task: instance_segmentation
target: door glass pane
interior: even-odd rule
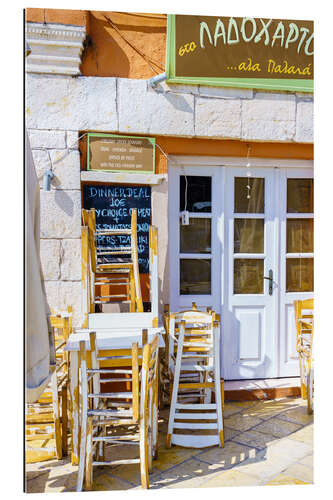
[[[305,179],[298,178],[294,179],[287,179],[287,213],[313,213],[313,179]]]
[[[234,253],[264,253],[264,219],[234,219]]]
[[[180,176],[180,211],[186,210],[190,212],[211,212],[211,177],[205,176]]]
[[[314,288],[313,263],[313,258],[287,258],[286,263],[286,292],[312,292]]]
[[[264,213],[264,194],[265,184],[264,186],[265,178],[240,177],[235,177],[234,194],[234,213]]]
[[[211,259],[180,259],[180,295],[190,295],[194,294],[201,295],[211,295]]]
[[[264,294],[264,259],[234,259],[234,294]]]
[[[182,225],[180,220],[180,253],[211,253],[211,219],[201,218],[189,218],[190,225]]]
[[[287,253],[302,253],[313,252],[313,219],[287,219]]]

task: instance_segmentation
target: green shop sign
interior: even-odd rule
[[[155,139],[146,137],[128,136],[100,133],[88,133],[88,140],[87,169],[90,170],[120,172],[145,173],[155,173]]]
[[[309,92],[313,92],[313,62],[314,44],[313,21],[305,21],[253,18],[222,17],[187,15],[168,15],[167,36],[167,83],[196,84],[218,86]]]

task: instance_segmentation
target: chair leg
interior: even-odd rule
[[[93,431],[92,418],[88,418],[87,425],[86,449],[85,472],[85,489],[88,491],[92,489],[93,475],[93,468],[92,464],[93,452],[93,446],[92,437]]]
[[[147,408],[145,408],[144,414],[141,419],[140,426],[140,464],[141,482],[142,488],[147,489],[149,488],[149,484],[148,461],[148,455],[147,432]]]
[[[52,399],[53,410],[54,428],[55,435],[56,453],[57,459],[62,459],[62,448],[61,435],[60,414],[60,410],[58,393],[57,380],[56,372],[55,370],[51,377]]]
[[[151,388],[150,391],[148,415],[148,430],[149,428],[148,435],[147,443],[148,455],[148,471],[151,472],[152,470],[153,445],[153,440],[154,442],[153,435],[154,430],[153,427],[154,424],[153,419],[153,406],[154,400],[153,402],[154,397],[153,388]]]
[[[224,387],[224,379],[221,379],[221,385],[220,383],[221,393],[222,410],[222,414],[223,428],[224,426],[224,406],[225,402]]]
[[[67,404],[67,384],[62,387],[62,445],[63,455],[67,457],[68,451],[68,444],[67,433],[68,425]]]
[[[84,474],[85,470],[86,447],[86,443],[87,421],[87,416],[88,415],[84,414],[82,419],[81,432],[81,438],[79,458],[79,464],[77,484],[76,491],[78,492],[82,491],[83,487]]]
[[[152,457],[155,461],[158,457],[158,419],[159,409],[158,404],[159,396],[158,398],[159,392],[159,381],[157,377],[156,378],[155,385],[153,395],[154,393],[153,400],[153,444]]]
[[[130,270],[130,312],[135,312],[136,308],[135,301],[135,288],[134,273],[132,267]]]
[[[306,384],[306,380],[304,374],[305,370],[304,369],[304,361],[303,356],[300,352],[299,356],[300,372],[300,379],[301,391],[301,395],[302,399],[306,400],[307,399]]]

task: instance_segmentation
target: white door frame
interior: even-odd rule
[[[186,165],[182,165],[175,168],[169,168],[169,233],[169,258],[170,280],[170,311],[190,309],[193,300],[200,307],[205,307],[210,306],[216,311],[220,310],[221,281],[219,278],[221,275],[221,261],[219,253],[223,255],[222,238],[221,231],[223,227],[223,222],[221,222],[221,216],[216,215],[222,213],[221,199],[219,196],[218,189],[224,182],[223,170],[215,168],[205,165],[204,170],[200,172],[197,166]],[[180,295],[179,290],[179,224],[174,222],[179,219],[179,181],[181,175],[196,176],[203,176],[207,175],[212,177],[212,207],[214,203],[215,208],[214,212],[204,214],[204,218],[211,218],[212,222],[211,241],[211,248],[216,251],[211,253],[211,257],[202,255],[201,258],[211,258],[212,263],[211,266],[211,295]],[[199,258],[198,254],[191,254],[190,258]],[[217,227],[217,231],[213,231],[213,227]],[[194,213],[194,217],[199,215]]]
[[[229,259],[226,254],[225,244],[227,240],[227,225],[224,220],[227,202],[225,194],[226,171],[227,167],[245,167],[248,162],[248,158],[192,156],[178,156],[170,155],[168,164],[169,170],[169,216],[168,221],[170,288],[170,307],[171,311],[187,308],[191,301],[195,300],[199,306],[211,305],[216,311],[222,314],[222,324],[227,302],[228,287],[224,280],[228,272],[227,268]],[[185,297],[179,295],[179,249],[179,226],[175,222],[179,216],[179,175],[184,175],[185,167],[188,175],[214,175],[216,182],[212,182],[212,201],[218,202],[218,207],[214,206],[214,211],[218,211],[215,216],[217,230],[215,234],[212,227],[212,251],[214,247],[213,240],[214,233],[217,240],[221,253],[220,265],[214,263],[214,276],[220,276],[220,287],[214,284],[213,291],[220,296],[200,296]],[[281,175],[282,169],[297,172],[298,169],[313,169],[313,160],[305,160],[250,158],[251,168],[264,167],[276,168],[275,177]],[[276,363],[279,363],[281,354],[281,336],[277,334]],[[281,237],[281,224],[276,223],[274,227],[275,237],[280,245]],[[281,184],[276,178],[275,187],[276,185],[275,197],[277,203],[281,194]],[[223,327],[222,325],[221,346],[221,359],[225,361],[227,354],[223,348]],[[276,244],[274,258],[278,260],[279,248]],[[226,363],[222,362],[222,375],[227,379],[224,369]],[[280,332],[279,318],[276,324],[276,332]],[[219,181],[221,197],[216,191],[218,181]],[[280,274],[275,277],[281,284],[281,270]],[[211,297],[211,304],[206,302]],[[276,267],[281,268],[281,263]],[[282,317],[277,313],[277,318]],[[218,169],[213,167],[224,167]],[[281,311],[281,306],[277,309]]]

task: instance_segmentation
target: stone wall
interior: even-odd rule
[[[74,77],[28,74],[26,108],[28,129],[39,130],[90,130],[172,136],[260,141],[311,143],[313,139],[313,94],[269,92],[240,89],[209,88],[200,86],[159,85],[154,89],[150,88],[146,80],[139,80],[116,78]],[[53,141],[60,140],[56,135],[52,135]]]
[[[52,166],[55,175],[50,192],[41,190],[41,258],[49,306],[63,310],[68,304],[73,304],[75,314],[74,323],[77,327],[82,323],[80,281],[81,277],[80,246],[80,222],[81,204],[80,181],[80,157],[78,149],[79,131],[88,130],[186,137],[229,139],[259,141],[313,143],[313,94],[286,93],[204,87],[200,86],[170,86],[162,84],[153,89],[149,87],[147,81],[117,78],[77,77],[54,75],[26,74],[26,122],[37,173],[42,181],[43,172]],[[162,243],[159,255],[160,282],[164,289],[163,300],[168,295],[167,232],[167,183],[163,183],[153,189],[153,206],[164,205],[161,214],[155,213],[154,217],[159,228]]]

